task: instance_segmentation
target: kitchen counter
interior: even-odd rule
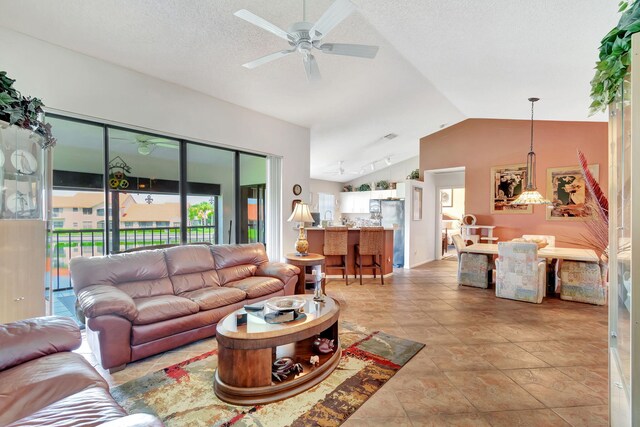
[[[394,232],[394,228],[385,228],[384,234],[383,261],[382,267],[383,273],[386,277],[393,274],[393,245],[394,241],[393,236]],[[355,275],[355,251],[354,246],[359,243],[360,233],[360,228],[348,228],[348,249],[347,258],[348,274]],[[324,238],[324,228],[307,228],[307,239],[309,243],[309,252],[314,253],[323,254]],[[341,261],[339,256],[326,256],[326,276],[341,277],[342,271],[333,269],[330,266],[339,264]],[[363,268],[363,277],[373,277],[373,269]],[[369,263],[369,257],[366,257],[365,263]]]

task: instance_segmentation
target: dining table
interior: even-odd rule
[[[547,246],[538,250],[538,254],[539,258],[569,260],[591,262],[597,263],[599,260],[597,253],[591,249],[574,248],[552,247]],[[492,255],[498,255],[498,244],[482,243],[476,243],[461,249],[465,252]]]

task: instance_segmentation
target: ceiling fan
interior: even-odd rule
[[[245,9],[238,10],[234,15],[248,22],[274,34],[286,40],[291,47],[262,57],[242,65],[246,68],[252,69],[295,52],[301,53],[307,77],[309,81],[319,80],[321,76],[317,62],[312,52],[315,49],[327,54],[341,55],[372,59],[376,56],[379,46],[333,43],[322,43],[322,39],[335,27],[352,13],[357,7],[349,0],[335,0],[315,24],[306,22],[306,2],[303,0],[303,21],[292,24],[288,32]]]
[[[338,169],[336,170],[332,170],[324,172],[328,175],[337,175],[341,176],[346,175],[359,175],[362,173],[355,171],[346,171],[343,166],[344,165],[344,161],[338,161]]]
[[[164,138],[141,134],[134,135],[135,140],[131,140],[130,138],[116,137],[111,139],[118,140],[122,140],[137,144],[138,146],[138,153],[145,156],[150,154],[154,151],[157,146],[162,147],[178,149],[179,147],[176,141]]]

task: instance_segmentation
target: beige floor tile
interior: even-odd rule
[[[600,345],[594,342],[581,340],[555,341],[525,342],[518,342],[517,345],[547,363],[553,366],[570,366],[593,365],[602,366],[608,364],[608,351],[605,343]]]
[[[608,398],[609,387],[608,380],[608,366],[593,366],[563,367],[559,367],[558,369],[573,379],[590,388],[596,392],[601,398]]]
[[[412,427],[411,423],[409,418],[365,418],[366,419],[358,418],[354,418],[352,415],[346,422],[341,425],[347,427],[387,427],[391,426],[404,427]]]
[[[413,427],[489,427],[491,426],[481,413],[471,413],[469,414],[435,415],[436,416],[422,416],[410,417],[411,422]]]
[[[596,405],[601,405],[606,403],[606,399],[601,398],[596,392],[565,374],[554,368],[535,368],[531,369],[508,370],[503,372],[536,398],[548,407],[566,407]]]
[[[531,426],[548,427],[569,427],[570,425],[552,411],[548,409],[540,410],[512,411],[484,413],[485,417],[493,427],[527,427]]]
[[[552,410],[574,427],[609,427],[609,413],[607,405],[600,405],[598,406],[577,407],[561,408],[555,408]]]
[[[437,414],[442,413],[447,414],[471,412],[475,412],[474,408],[469,402],[452,384],[445,375],[438,373],[439,374],[428,375],[417,378],[407,384],[407,389],[394,391],[405,410],[406,414],[410,417],[431,414]]]
[[[480,325],[466,325],[462,326],[458,325],[450,325],[445,328],[462,342],[466,344],[492,343],[507,342],[507,339],[501,336],[488,326]]]
[[[478,410],[483,412],[492,411],[502,411],[543,408],[545,406],[500,371],[460,371],[458,372],[445,372],[445,374],[451,381]]]
[[[352,417],[353,418],[406,418],[406,415],[402,405],[393,390],[389,389],[382,389],[378,391],[366,401]]]
[[[535,368],[536,367],[548,367],[549,365],[512,343],[499,343],[497,344],[486,344],[474,346],[475,351],[494,366],[499,369]]]

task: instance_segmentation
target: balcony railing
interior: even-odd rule
[[[58,291],[72,288],[68,271],[69,259],[80,256],[95,256],[104,254],[105,236],[103,229],[87,229],[77,230],[61,229],[51,231],[51,265],[53,277],[53,290]],[[134,248],[167,244],[180,244],[180,227],[151,227],[147,228],[119,229],[119,252]],[[217,243],[216,226],[188,226],[187,231],[187,242],[209,242],[213,244]]]

